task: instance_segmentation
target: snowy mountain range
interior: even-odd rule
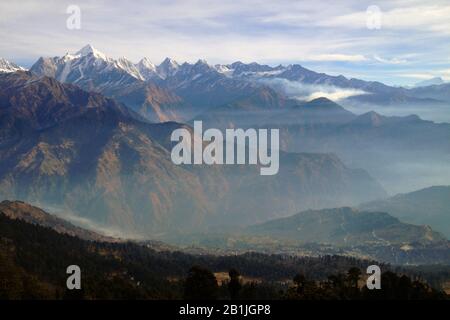
[[[236,62],[229,64],[212,65],[202,59],[194,63],[180,63],[168,57],[158,66],[145,57],[136,64],[124,57],[113,59],[88,44],[75,53],[67,53],[60,57],[42,57],[30,68],[31,72],[39,76],[49,76],[61,82],[75,84],[87,91],[95,91],[116,99],[136,111],[149,120],[156,122],[173,120],[178,121],[187,121],[214,108],[224,106],[237,100],[264,96],[264,99],[254,99],[262,109],[276,105],[284,105],[286,100],[307,101],[322,97],[337,101],[345,107],[368,105],[380,107],[393,106],[397,107],[426,106],[446,106],[450,101],[448,94],[441,94],[447,91],[446,83],[412,88],[392,87],[379,82],[348,78],[342,75],[335,76],[312,71],[298,64],[272,66],[255,63]],[[0,71],[13,72],[21,68],[2,59],[0,63]]]

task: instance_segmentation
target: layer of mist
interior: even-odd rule
[[[309,101],[317,98],[324,97],[334,101],[339,101],[348,97],[366,94],[366,92],[361,90],[336,87],[337,86],[319,84],[321,85],[306,84],[296,81],[292,81],[285,79],[276,78],[272,79],[261,79],[260,82],[273,88],[285,94],[287,97],[296,99]]]
[[[433,121],[437,123],[450,123],[450,103],[448,106],[444,105],[435,105],[431,106],[427,105],[395,105],[383,106],[372,104],[367,104],[343,99],[340,103],[348,110],[356,114],[361,114],[372,111],[379,113],[386,116],[401,116],[416,115],[425,120]]]

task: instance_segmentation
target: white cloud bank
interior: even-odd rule
[[[289,97],[300,100],[304,100],[309,101],[317,98],[324,97],[336,102],[343,99],[353,96],[357,95],[368,94],[361,90],[350,89],[327,85],[322,85],[306,84],[299,82],[276,78],[278,79],[265,79],[260,81],[278,90],[280,90]]]

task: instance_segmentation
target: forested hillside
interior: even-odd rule
[[[233,256],[194,255],[173,251],[157,252],[145,245],[130,242],[122,243],[87,241],[18,219],[13,220],[0,213],[0,299],[179,299],[183,298],[256,299],[334,299],[385,298],[444,298],[443,293],[431,288],[420,279],[420,272],[396,269],[386,265],[381,265],[382,270],[387,271],[383,277],[389,285],[387,291],[373,292],[355,287],[355,279],[361,278],[368,265],[376,263],[347,257],[329,256],[314,258],[250,253]],[[82,274],[82,290],[66,290],[66,267],[74,264],[80,266]],[[229,273],[230,277],[218,281],[215,275]],[[438,274],[429,273],[428,280],[438,279]],[[409,274],[403,277],[387,270]]]

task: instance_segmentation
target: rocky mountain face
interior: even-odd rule
[[[129,109],[113,100],[108,99],[101,95],[96,93],[84,91],[73,85],[63,85],[54,79],[49,77],[38,78],[29,72],[18,72],[0,75],[0,82],[1,89],[0,98],[0,121],[1,125],[0,134],[0,141],[17,138],[26,133],[51,127],[58,123],[80,115],[94,109],[98,111],[113,110],[127,117],[141,118]]]
[[[406,222],[418,224],[425,224],[442,233],[448,238],[450,238],[450,186],[435,186],[408,193],[397,195],[384,200],[380,200],[367,203],[360,205],[360,209],[368,211],[383,211],[388,212],[392,215]]]
[[[100,93],[124,103],[129,107],[152,121],[165,121],[171,119],[176,119],[177,115],[170,116],[171,112],[170,110],[167,115],[163,112],[165,108],[173,109],[179,105],[180,101],[179,97],[154,83],[148,83],[144,81],[144,76],[139,72],[148,66],[148,62],[142,62],[141,64],[135,65],[124,57],[117,60],[108,57],[91,46],[87,45],[75,54],[67,54],[63,57],[45,58],[41,58],[29,69],[33,74],[55,78],[58,82],[75,84],[83,89],[87,91],[92,91]]]
[[[38,78],[27,72],[0,76],[0,83],[9,83],[1,88],[0,96],[3,124],[16,117],[20,119],[3,128],[3,138],[0,142],[0,193],[3,199],[20,199],[56,208],[106,226],[120,227],[124,230],[155,236],[169,230],[190,230],[213,224],[229,222],[245,224],[295,212],[303,209],[366,201],[385,196],[384,191],[365,171],[346,168],[339,159],[331,155],[282,153],[280,172],[274,179],[261,177],[256,166],[228,168],[212,166],[175,166],[170,159],[171,146],[169,136],[174,128],[181,125],[176,123],[150,124],[140,120],[137,115],[122,105],[97,93],[88,93],[74,86],[60,83],[50,78]]]
[[[200,60],[194,64],[185,63],[178,67],[177,71],[172,75],[164,79],[164,85],[174,91],[193,107],[194,105],[193,115],[201,112],[207,109],[214,109],[233,102],[237,100],[252,96],[268,89],[267,87],[256,84],[252,82],[231,78],[217,71],[214,67],[209,65],[204,60]],[[260,105],[264,109],[264,104]]]
[[[171,163],[170,153],[150,137],[147,125],[137,120],[127,108],[98,94],[87,93],[73,86],[61,84],[50,78],[37,79],[29,74],[17,74],[16,78],[29,77],[15,92],[23,97],[20,106],[30,113],[23,116],[23,123],[37,123],[36,127],[24,125],[29,130],[23,131],[18,126],[14,127],[16,136],[13,144],[10,139],[1,144],[1,188],[2,198],[25,199],[56,206],[68,211],[81,212],[99,223],[130,229],[140,225],[159,227],[176,226],[176,221],[187,226],[188,214],[200,215],[192,221],[192,226],[200,223],[207,212],[200,185],[194,175]],[[52,110],[53,100],[55,108],[64,116],[58,117]],[[184,219],[175,219],[171,214],[185,215]],[[90,97],[97,98],[92,105]],[[29,88],[29,83],[39,89]],[[1,105],[7,109],[15,106]],[[138,211],[143,216],[133,215]],[[46,118],[47,113],[54,116]]]

